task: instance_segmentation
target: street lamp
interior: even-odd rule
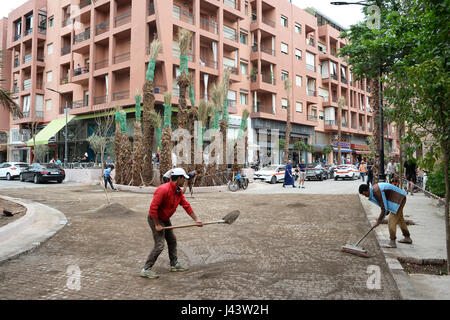
[[[68,120],[68,100],[65,94],[58,91],[50,88],[45,88],[48,90],[56,93],[64,97],[65,101],[65,116],[66,120],[65,125],[65,144],[64,163],[64,167],[68,166],[67,165],[68,159],[68,126],[67,128]]]
[[[386,177],[384,167],[384,127],[383,104],[383,90],[381,81],[382,77],[382,68],[380,63],[379,72],[379,94],[380,116],[380,161],[379,182],[386,182]],[[330,4],[335,5],[359,5],[368,7],[373,6],[362,1],[356,2],[347,2],[339,1],[337,2],[330,2]]]

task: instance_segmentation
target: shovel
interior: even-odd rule
[[[202,223],[204,224],[202,225],[217,224],[221,224],[223,223],[227,224],[231,224],[238,218],[240,214],[240,210],[236,210],[227,214],[223,219],[215,221]],[[190,227],[197,226],[197,224],[188,224],[190,225],[171,226],[167,227],[163,227],[163,230],[173,229]]]

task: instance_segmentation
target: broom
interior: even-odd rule
[[[240,213],[240,212],[238,209],[227,214],[223,219],[215,221],[202,223],[204,224],[202,225],[215,224],[220,224],[224,223],[227,224],[231,224],[239,217]],[[185,228],[190,227],[197,226],[197,224],[191,224],[187,225],[175,226],[163,227],[163,230],[174,229],[181,228]]]
[[[362,238],[353,245],[348,245],[343,246],[341,250],[344,252],[367,258],[369,258],[368,252],[363,248],[358,246],[361,241],[377,226],[375,224]]]

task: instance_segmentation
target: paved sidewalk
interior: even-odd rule
[[[404,299],[450,299],[450,276],[438,276],[422,274],[406,274],[396,257],[406,257],[418,259],[447,259],[446,254],[444,208],[435,206],[435,202],[421,193],[417,193],[412,196],[408,195],[404,211],[405,219],[411,220],[416,224],[408,226],[413,241],[412,245],[397,243],[397,249],[386,248],[382,248],[387,261]],[[372,225],[378,217],[381,209],[369,202],[367,198],[360,196],[361,202],[367,214],[369,220]],[[387,224],[382,224],[375,231],[381,245],[387,244],[389,240],[389,233]],[[401,230],[397,227],[397,240],[402,238]]]

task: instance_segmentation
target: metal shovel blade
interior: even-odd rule
[[[240,214],[240,211],[238,210],[234,210],[226,215],[222,220],[224,221],[223,223],[231,224],[235,221],[236,221]]]

